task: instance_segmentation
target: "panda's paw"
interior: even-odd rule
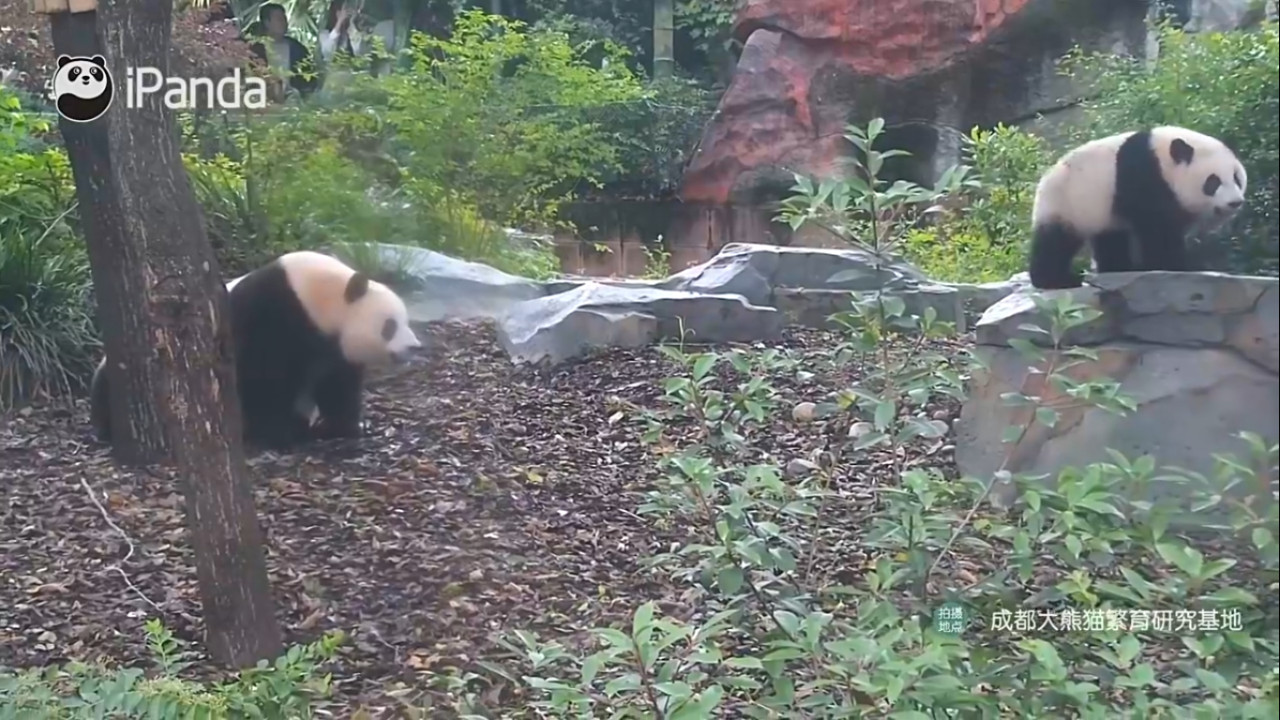
[[[362,437],[363,433],[361,425],[358,421],[347,423],[337,423],[320,418],[311,426],[311,435],[313,439],[321,440],[352,439]]]

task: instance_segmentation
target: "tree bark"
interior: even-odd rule
[[[139,108],[127,107],[126,67],[156,67],[168,78],[172,0],[102,0],[98,12],[52,15],[52,37],[58,54],[105,56],[116,88],[113,103],[102,118],[85,124],[58,119],[74,175],[106,347],[111,394],[113,442],[117,458],[130,463],[173,463],[182,477],[187,521],[194,548],[208,649],[214,659],[240,668],[280,654],[281,641],[244,454],[225,288],[204,227],[203,218],[181,160],[176,125],[160,94],[150,95]]]
[[[653,5],[653,77],[665,79],[673,77],[675,68],[674,51],[674,7],[673,0],[654,0]]]

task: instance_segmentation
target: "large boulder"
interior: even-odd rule
[[[427,322],[450,319],[500,319],[514,304],[544,296],[547,292],[543,285],[530,279],[509,274],[484,264],[463,260],[423,248],[379,243],[371,243],[360,248],[363,253],[366,247],[373,253],[373,261],[385,272],[397,278],[412,321]]]
[[[782,315],[772,308],[753,305],[739,295],[686,292],[649,287],[625,287],[589,282],[568,291],[525,302],[511,308],[499,323],[500,342],[515,362],[559,362],[585,354],[593,349],[609,347],[638,347],[666,340],[679,340],[684,332],[687,340],[696,343],[745,342],[775,339],[780,335],[784,322]]]
[[[1121,392],[1136,401],[1137,410],[1124,417],[1095,408],[1064,408],[1053,429],[1038,424],[1012,449],[1001,440],[1007,425],[1025,423],[1032,408],[1010,408],[1000,397],[1006,393],[1044,394],[1048,402],[1064,400],[1055,390],[1045,387],[1043,375],[1028,372],[1028,360],[1011,346],[1019,339],[1043,345],[1045,337],[1026,328],[1029,324],[1047,327],[1027,290],[1012,294],[988,309],[976,327],[979,354],[988,369],[977,374],[957,427],[956,459],[962,473],[987,479],[1008,459],[1009,472],[1056,475],[1063,468],[1111,460],[1105,449],[1112,448],[1131,458],[1150,453],[1160,466],[1212,473],[1214,453],[1231,453],[1244,460],[1247,447],[1235,434],[1250,430],[1273,444],[1280,435],[1280,285],[1276,279],[1211,273],[1150,272],[1094,275],[1094,286],[1061,292],[1103,311],[1097,320],[1069,332],[1063,344],[1093,347],[1099,356],[1067,371],[1077,380],[1110,378],[1121,382]],[[1007,503],[1012,488],[1002,484],[994,496]]]
[[[963,295],[955,288],[931,282],[918,268],[900,259],[879,259],[871,253],[853,247],[839,249],[779,246],[762,244],[734,243],[726,246],[708,261],[671,276],[661,283],[661,287],[688,292],[737,294],[756,305],[774,307],[785,312],[792,323],[809,326],[824,326],[829,315],[849,308],[853,292],[879,291],[904,299],[908,313],[923,314],[926,307],[933,307],[940,320],[957,323],[958,330],[964,330]]]
[[[1259,9],[1256,0],[1187,0],[1187,21],[1184,28],[1193,32],[1220,32],[1233,30],[1256,21],[1258,15],[1265,17],[1266,10],[1265,5]]]
[[[1146,50],[1145,4],[1110,0],[746,0],[740,6],[733,32],[744,45],[734,76],[683,178],[681,200],[715,205],[758,204],[778,198],[793,184],[792,172],[822,176],[835,174],[852,147],[841,137],[849,121],[864,124],[876,115],[885,118],[890,128],[882,143],[914,153],[900,168],[902,176],[930,185],[941,169],[960,160],[960,136],[974,125],[990,126],[1070,108],[1071,81],[1055,73],[1053,61],[1078,44],[1087,49],[1116,49],[1142,55]]]

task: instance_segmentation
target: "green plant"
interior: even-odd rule
[[[90,299],[91,281],[87,260],[81,248],[63,244],[47,235],[28,237],[0,227],[0,411],[7,410],[38,395],[56,395],[73,392],[82,387],[95,362],[98,343]]]
[[[91,368],[97,343],[93,322],[89,272],[85,254],[75,232],[75,204],[69,167],[64,152],[43,146],[36,136],[48,129],[46,123],[23,112],[18,98],[0,87],[0,412],[38,396],[60,394],[78,389]]]
[[[387,77],[384,84],[391,105],[386,118],[396,128],[397,142],[410,151],[405,154],[405,167],[418,189],[428,189],[428,196],[458,192],[486,218],[497,223],[536,230],[553,226],[556,206],[582,184],[599,185],[601,174],[617,167],[619,149],[611,130],[589,116],[590,110],[639,100],[644,93],[638,79],[626,69],[621,49],[610,45],[607,67],[597,68],[580,61],[565,35],[476,11],[459,14],[451,38],[438,39],[415,33],[412,43],[413,72]]]
[[[879,177],[886,159],[910,154],[897,148],[883,151],[874,149],[876,139],[884,132],[884,121],[878,118],[872,120],[865,129],[852,125],[847,127],[845,136],[862,157],[849,158],[851,170],[846,179],[827,179],[816,184],[810,179],[797,174],[792,196],[783,200],[778,219],[789,224],[793,230],[806,223],[817,225],[845,241],[879,255],[901,253],[901,244],[909,230],[930,209],[949,195],[976,183],[970,178],[971,168],[961,165],[950,167],[942,176],[933,190],[902,180],[890,183]]]
[[[943,444],[951,429],[935,415],[940,403],[963,398],[967,375],[982,370],[980,360],[930,343],[955,334],[932,310],[909,316],[903,299],[877,292],[855,295],[851,310],[832,316],[847,337],[828,361],[858,380],[846,390],[791,409],[793,419],[825,419],[833,439],[826,447],[783,468],[760,457],[751,440],[775,432],[780,405],[770,377],[808,373],[813,365],[777,351],[686,352],[684,348],[662,347],[679,372],[664,383],[663,408],[648,414],[646,440],[660,457],[661,476],[639,510],[660,529],[680,529],[686,540],[650,560],[705,611],[688,620],[663,615],[652,602],[637,607],[628,628],[596,628],[594,645],[580,650],[523,631],[504,641],[515,666],[486,663],[485,670],[533,693],[530,716],[672,718],[727,716],[760,718],[1231,717],[1267,718],[1280,709],[1280,609],[1266,599],[1280,576],[1280,547],[1271,528],[1280,518],[1275,492],[1255,493],[1248,503],[1228,499],[1233,484],[1259,488],[1276,470],[1280,449],[1246,433],[1251,463],[1219,458],[1219,473],[1208,479],[1172,469],[1160,476],[1150,456],[1063,470],[1053,479],[1012,472],[1017,449],[1028,433],[1089,407],[1124,415],[1135,408],[1113,380],[1074,380],[1072,368],[1098,359],[1092,350],[1066,346],[1070,332],[1100,315],[1066,296],[1033,298],[1047,323],[1023,325],[1029,337],[1012,343],[1028,360],[1028,382],[1004,397],[1014,411],[1004,461],[990,478],[947,479],[940,468],[908,462],[923,446]],[[880,190],[875,175],[884,156],[866,152],[865,179],[800,189],[789,219],[798,224],[834,214],[838,234],[862,221],[877,253],[896,238],[895,221],[937,196],[919,189]],[[1170,520],[1191,508],[1224,510],[1231,518],[1228,543],[1200,550]],[[847,482],[874,467],[883,468],[883,482],[862,483],[872,495],[851,525]],[[473,674],[449,680],[462,717],[482,717]],[[832,542],[867,553],[854,569],[819,563],[819,549]],[[1153,628],[1136,620],[1180,613],[1223,621],[1203,628]],[[1017,493],[1012,504],[990,504],[992,490],[1011,483]],[[1059,635],[1033,634],[1040,616],[1063,622]],[[1245,552],[1256,572],[1228,577]],[[869,148],[878,128],[875,122],[854,143]],[[1151,492],[1154,486],[1179,484],[1185,493]]]
[[[278,238],[272,237],[270,227],[260,208],[256,207],[245,168],[224,155],[203,159],[185,154],[184,160],[197,200],[201,205],[210,241],[224,276],[234,276],[248,272],[268,262],[283,249],[285,244]]]
[[[849,439],[801,463],[801,476],[752,458],[747,439],[766,431],[779,408],[769,376],[802,372],[803,365],[780,353],[663,351],[680,371],[665,383],[664,408],[651,418],[646,439],[663,448],[663,476],[640,510],[661,527],[682,528],[689,541],[652,559],[706,609],[689,621],[664,615],[652,602],[639,605],[627,627],[597,628],[594,645],[582,651],[520,631],[507,641],[511,665],[486,664],[487,671],[533,693],[523,717],[982,718],[1006,717],[1263,718],[1280,711],[1276,606],[1264,598],[1277,579],[1276,498],[1264,493],[1253,505],[1226,500],[1229,484],[1258,482],[1275,468],[1280,449],[1246,433],[1254,457],[1249,464],[1221,459],[1216,478],[1198,478],[1172,470],[1162,477],[1150,456],[1068,469],[1051,479],[1013,474],[1003,467],[991,478],[948,480],[935,468],[898,465],[887,475],[897,482],[876,488],[877,509],[855,529],[840,522],[838,479],[878,458],[904,458],[907,445],[936,442],[947,429],[924,414],[933,398],[955,394],[963,377],[952,358],[921,350],[926,335],[946,335],[948,329],[889,302],[863,304],[842,318],[851,338],[833,362],[871,370],[849,391],[817,404],[816,413],[833,419],[849,413]],[[1097,311],[1061,298],[1036,297],[1048,327],[1027,326],[1040,343],[1019,342],[1042,389],[1008,396],[1019,413],[1007,437],[1013,442],[1036,425],[1054,425],[1062,411],[1088,405],[1123,414],[1133,406],[1110,380],[1073,381],[1067,371],[1094,353],[1064,346],[1069,331],[1096,318]],[[1179,501],[1141,500],[1155,484],[1203,482],[1190,507],[1228,509],[1238,544],[1198,548],[1170,523]],[[814,565],[816,546],[831,542],[866,550],[854,569]],[[462,717],[484,717],[473,675],[450,679]],[[992,507],[987,496],[998,482],[1012,482],[1019,492],[1011,507]],[[1228,574],[1247,553],[1253,572]],[[1194,627],[1177,627],[1174,618],[1192,617]],[[902,350],[898,327],[914,339]],[[1049,620],[1062,625],[1053,631],[1036,631]],[[963,568],[989,567],[977,578]]]
[[[903,253],[931,277],[948,281],[979,282],[1002,281],[1025,269],[1026,243],[1030,228],[1030,215],[1038,179],[1054,160],[1050,145],[1042,137],[1012,127],[997,125],[992,131],[974,127],[964,139],[965,160],[974,168],[970,181],[955,198],[954,206],[934,215],[929,223],[911,229],[905,239]]]
[[[317,700],[329,694],[330,676],[318,674],[321,664],[332,658],[343,638],[341,634],[331,634],[311,644],[292,647],[272,664],[262,660],[254,667],[239,671],[230,682],[203,684],[178,677],[191,664],[190,653],[157,619],[146,622],[145,631],[157,668],[149,675],[139,668],[118,668],[73,662],[60,667],[27,670],[14,673],[0,671],[0,718],[36,717],[53,719],[94,718],[200,718],[236,720],[251,718],[311,718]]]
[[[678,76],[651,82],[638,100],[601,107],[589,111],[592,119],[611,132],[618,146],[617,163],[601,173],[602,192],[614,196],[658,197],[671,192],[679,186],[685,168],[707,122],[715,109],[719,94],[707,89],[697,81]]]
[[[679,0],[674,4],[676,27],[685,30],[704,53],[714,51],[716,44],[728,49],[734,42],[729,33],[733,21],[736,4],[735,0]]]
[[[662,237],[659,236],[658,243],[654,248],[645,247],[646,264],[643,277],[650,279],[663,279],[671,275],[670,253],[662,244]]]
[[[1210,267],[1244,273],[1276,275],[1280,270],[1280,253],[1275,242],[1280,229],[1280,110],[1280,77],[1268,70],[1280,61],[1280,30],[1274,21],[1256,28],[1226,32],[1186,33],[1162,21],[1156,28],[1160,54],[1152,67],[1142,60],[1104,53],[1085,53],[1077,49],[1063,59],[1062,72],[1073,77],[1090,79],[1089,100],[1084,103],[1089,121],[1079,129],[1079,139],[1163,124],[1182,125],[1219,137],[1236,149],[1249,174],[1249,195],[1240,219],[1222,232],[1206,238],[1199,258]]]

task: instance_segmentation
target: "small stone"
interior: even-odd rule
[[[874,430],[874,426],[870,422],[861,421],[852,424],[849,429],[848,434],[850,438],[858,439],[870,433]]]
[[[793,420],[804,423],[811,422],[814,418],[816,414],[816,404],[811,402],[802,402],[794,406],[792,413]]]
[[[793,459],[787,463],[785,470],[786,476],[795,479],[800,478],[818,469],[814,463],[801,459]]]

